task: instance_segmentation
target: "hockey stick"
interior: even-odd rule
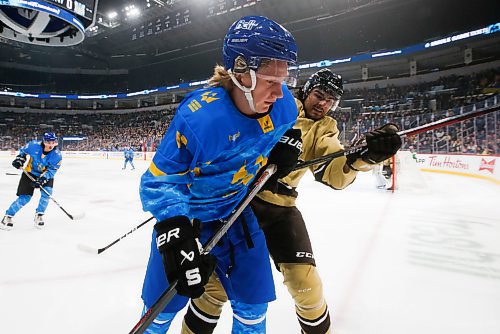
[[[250,202],[269,178],[276,170],[276,165],[271,164],[267,167],[256,182],[254,183],[252,188],[249,192],[231,213],[227,220],[222,220],[223,224],[219,229],[204,246],[202,253],[208,254],[217,243],[228,230],[236,220],[244,209],[248,206]],[[176,294],[176,288],[178,281],[176,280],[171,283],[167,289],[154,304],[142,317],[139,321],[129,333],[130,334],[142,334],[158,315],[172,299]]]
[[[39,188],[60,208],[70,219],[74,220],[78,220],[83,218],[85,214],[83,213],[76,215],[72,215],[65,210],[51,195],[45,188],[40,185]],[[22,169],[23,173],[33,182],[37,182],[36,181],[25,169]]]
[[[498,105],[492,108],[484,108],[474,111],[449,117],[413,128],[397,132],[401,137],[412,136],[424,132],[447,126],[476,117],[500,110],[500,106]],[[363,153],[367,148],[366,144],[361,144],[320,157],[316,158],[298,164],[293,170],[297,170],[321,163],[330,161],[336,158],[355,153]]]
[[[13,173],[6,172],[5,174],[7,175],[14,176],[18,176],[21,174]]]
[[[80,244],[79,243],[78,248],[84,251],[96,254],[99,254],[103,252],[115,244],[147,223],[153,219],[155,217],[151,217],[146,220],[131,230],[112,242],[104,247],[100,248],[96,248],[86,245]]]

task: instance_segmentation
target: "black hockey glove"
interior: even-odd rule
[[[35,188],[39,188],[40,186],[44,187],[49,181],[50,180],[43,176],[42,176],[38,178],[33,182],[33,187]]]
[[[347,162],[350,167],[355,170],[363,170],[363,165],[369,164],[370,165],[377,164],[393,156],[400,148],[402,144],[401,137],[397,134],[398,128],[395,124],[389,123],[375,130],[369,132],[365,134],[366,144],[367,142],[367,148],[360,152],[348,155],[347,158]],[[363,162],[358,161],[360,158]]]
[[[294,169],[298,162],[299,157],[302,152],[302,141],[300,129],[288,129],[271,150],[268,160],[268,164],[274,164],[277,166],[277,170],[269,179],[266,183],[263,189],[271,190],[272,191],[276,189],[278,179],[285,177]]]
[[[18,169],[22,167],[26,161],[26,157],[24,157],[20,155],[16,156],[15,160],[13,160],[12,165],[14,168]]]
[[[157,223],[154,227],[157,233],[156,242],[159,251],[162,256],[166,274],[169,281],[179,280],[176,289],[178,294],[192,298],[197,298],[201,296],[205,290],[204,288],[215,268],[216,260],[214,256],[210,254],[201,254],[192,224],[188,218],[184,216],[176,216]]]

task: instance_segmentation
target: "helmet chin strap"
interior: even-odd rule
[[[249,106],[252,112],[256,112],[252,94],[252,92],[255,88],[256,84],[256,74],[254,70],[250,69],[249,72],[251,79],[251,83],[252,83],[250,88],[242,86],[239,81],[238,81],[234,75],[231,70],[228,70],[228,73],[232,81],[239,89],[243,91],[246,98]]]

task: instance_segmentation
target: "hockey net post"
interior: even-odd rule
[[[387,189],[394,193],[395,191],[414,192],[420,193],[428,191],[428,187],[423,173],[418,165],[416,153],[405,150],[401,150],[391,158],[391,174],[388,180],[389,182]]]

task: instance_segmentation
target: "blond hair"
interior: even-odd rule
[[[216,65],[214,69],[214,73],[210,79],[209,78],[208,85],[211,87],[222,87],[229,91],[233,89],[234,85],[228,72],[224,67],[220,65]],[[241,74],[249,72],[246,62],[243,57],[239,56],[235,59],[235,63],[233,72],[236,74]],[[269,66],[272,61],[271,59],[262,59],[261,63],[259,67]]]
[[[214,72],[211,78],[209,79],[208,84],[211,87],[222,87],[228,91],[231,91],[234,85],[231,80],[230,76],[228,72],[224,67],[220,65],[216,65],[214,68]]]

